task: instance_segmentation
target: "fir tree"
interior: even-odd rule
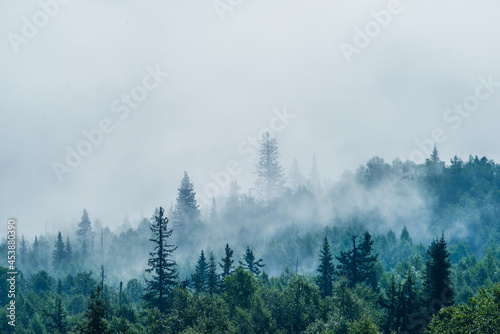
[[[333,284],[334,266],[332,262],[332,257],[328,240],[325,235],[319,260],[320,264],[317,270],[319,274],[316,280],[316,282],[319,287],[321,294],[322,298],[329,296],[332,296],[333,288]]]
[[[28,261],[29,247],[25,239],[24,235],[22,235],[19,250],[19,266],[24,267],[27,263]]]
[[[207,267],[208,267],[204,253],[204,251],[202,250],[195,269],[195,273],[194,273],[192,278],[193,284],[194,289],[196,294],[199,294],[205,292],[206,287],[207,275]]]
[[[64,334],[68,333],[70,328],[67,317],[69,316],[67,312],[62,304],[62,300],[59,296],[56,300],[56,303],[51,305],[50,309],[46,309],[41,312],[48,319],[46,326],[50,333]]]
[[[276,139],[271,137],[269,133],[266,133],[263,137],[259,152],[260,156],[258,164],[256,165],[257,169],[256,174],[257,174],[256,185],[259,195],[263,200],[267,201],[281,194],[284,189],[285,184],[285,180],[283,172],[283,169],[278,161],[280,156]]]
[[[390,283],[388,288],[381,297],[380,304],[386,311],[384,320],[382,326],[384,333],[394,333],[398,331],[400,323],[400,310],[399,306],[400,286],[396,284],[395,276],[394,273],[391,277]]]
[[[79,228],[76,233],[78,237],[82,243],[82,252],[84,256],[86,255],[88,248],[88,246],[92,244],[93,231],[91,221],[90,221],[88,213],[86,209],[84,209],[82,217],[80,222],[78,226]]]
[[[339,265],[337,266],[340,276],[344,276],[348,281],[350,287],[354,287],[358,283],[362,281],[363,275],[360,269],[361,265],[361,254],[359,249],[356,245],[356,236],[352,236],[353,248],[346,252],[341,251],[340,256],[336,256],[336,258],[339,262]]]
[[[65,252],[66,253],[65,258],[66,260],[69,264],[72,260],[73,256],[73,252],[69,237],[68,235],[67,238]]]
[[[363,236],[363,241],[360,246],[361,256],[360,265],[361,279],[374,290],[378,289],[377,288],[377,277],[375,267],[375,265],[378,259],[378,254],[374,255],[372,253],[372,247],[374,242],[371,238],[371,235],[366,230]]]
[[[196,201],[194,187],[189,178],[188,174],[185,172],[179,189],[174,212],[174,228],[179,239],[184,239],[186,228],[192,227],[198,221],[200,214],[199,207]]]
[[[53,266],[55,270],[57,270],[65,259],[66,256],[65,247],[61,232],[59,230],[58,234],[57,239],[56,238],[53,254]]]
[[[216,223],[218,219],[217,207],[216,202],[215,196],[213,196],[212,199],[211,210],[210,208],[209,222],[212,224]]]
[[[301,172],[297,159],[294,159],[293,163],[290,169],[288,181],[289,181],[289,185],[291,190],[295,192],[299,190],[299,188],[305,186],[306,181],[305,178]]]
[[[233,250],[228,246],[230,245],[226,244],[225,251],[225,255],[222,259],[222,263],[219,263],[219,265],[222,269],[222,279],[225,279],[225,277],[231,274],[234,270],[234,265],[233,267],[234,260],[232,260],[233,254]]]
[[[412,240],[408,231],[406,227],[405,225],[401,233],[400,237],[400,241],[404,242],[408,242],[408,243],[412,244]]]
[[[427,302],[430,308],[430,312],[433,314],[437,314],[442,307],[454,305],[454,290],[450,279],[451,273],[451,262],[449,258],[450,253],[447,250],[447,246],[443,233],[441,238],[433,241],[427,251],[427,256],[425,277],[424,284]]]
[[[155,219],[155,222],[150,227],[154,237],[151,241],[155,243],[154,251],[149,253],[151,257],[148,261],[149,268],[145,271],[153,274],[151,280],[146,279],[147,286],[146,288],[147,292],[144,298],[150,307],[156,307],[164,314],[166,314],[170,306],[173,288],[177,283],[177,278],[178,274],[176,264],[170,257],[177,247],[168,243],[173,231],[168,229],[168,218],[163,216],[165,211],[161,206]]]
[[[416,287],[416,282],[414,281],[413,274],[410,267],[406,279],[401,288],[399,299],[399,303],[398,307],[400,323],[400,333],[414,333],[416,328],[415,327],[416,323],[412,320],[416,317],[416,312],[418,307],[418,303]]]
[[[264,267],[265,265],[261,263],[264,260],[260,259],[256,261],[252,250],[247,246],[247,248],[246,252],[244,256],[244,262],[239,261],[240,265],[245,269],[246,269],[256,276],[260,275],[261,271],[260,272],[260,268]]]
[[[220,289],[220,281],[219,276],[217,273],[217,267],[214,255],[212,251],[210,254],[207,271],[206,287],[207,293],[211,296],[218,293]]]
[[[313,159],[312,163],[309,177],[308,182],[308,186],[309,190],[315,194],[319,194],[318,193],[321,189],[321,184],[319,172],[317,167],[316,156],[317,155],[313,154]]]
[[[91,292],[87,310],[85,312],[83,322],[79,327],[79,332],[87,334],[102,334],[113,333],[109,328],[108,323],[106,319],[106,306],[104,301],[101,297],[102,290],[100,286],[97,286],[97,288]]]

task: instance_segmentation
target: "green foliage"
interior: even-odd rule
[[[245,262],[239,261],[240,265],[241,266],[248,271],[256,276],[260,275],[261,271],[260,268],[264,267],[266,265],[261,263],[263,261],[262,259],[256,260],[255,256],[252,250],[248,245],[244,256],[244,261]]]
[[[500,284],[490,289],[484,289],[480,288],[477,295],[470,299],[469,305],[465,304],[444,308],[434,317],[429,325],[427,333],[448,333],[452,334],[469,333],[500,333],[499,325],[500,323]]]
[[[316,282],[319,287],[321,294],[322,298],[332,295],[333,285],[334,267],[332,261],[332,257],[328,240],[326,236],[325,237],[319,259],[320,264],[317,270],[320,273],[317,277]]]

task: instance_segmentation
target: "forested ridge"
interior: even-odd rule
[[[70,230],[36,236],[32,241],[18,235],[17,246],[17,316],[15,328],[2,321],[1,333],[424,333],[497,333],[500,315],[500,165],[486,158],[470,157],[465,161],[455,157],[448,162],[441,161],[436,148],[424,164],[395,160],[389,163],[376,156],[353,172],[347,172],[335,183],[321,179],[315,157],[307,177],[303,175],[296,160],[288,171],[281,166],[276,139],[264,136],[256,171],[256,193],[244,193],[234,180],[227,194],[212,198],[211,208],[199,208],[193,184],[186,172],[182,178],[175,204],[160,203],[150,217],[137,222],[127,221],[114,231],[92,217],[92,213],[84,209],[75,234]],[[7,261],[5,256],[0,275],[1,318],[7,319]],[[7,240],[0,246],[7,255]]]

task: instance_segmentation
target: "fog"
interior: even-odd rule
[[[315,152],[321,177],[337,183],[345,170],[354,171],[376,154],[390,163],[394,158],[417,160],[428,153],[431,138],[438,139],[441,159],[449,161],[455,154],[465,159],[471,154],[498,160],[497,135],[499,92],[500,70],[500,45],[498,41],[500,3],[492,1],[401,1],[398,6],[386,1],[358,1],[354,3],[319,0],[241,1],[219,16],[211,1],[173,2],[92,1],[60,3],[47,22],[27,39],[25,26],[50,0],[16,2],[5,0],[0,2],[0,121],[3,126],[0,136],[0,216],[18,218],[20,231],[27,236],[69,228],[78,222],[84,207],[105,226],[119,227],[126,214],[134,223],[153,214],[155,208],[173,203],[184,171],[188,171],[203,207],[214,191],[212,173],[228,172],[228,162],[239,163],[233,174],[245,194],[253,187],[255,163],[249,142],[265,130],[275,128],[283,164],[288,169],[296,157],[307,175]],[[357,31],[375,20],[373,15],[392,6],[398,9],[368,44],[346,58],[340,45],[355,45]],[[87,138],[82,132],[101,129],[89,154],[57,176],[54,162],[67,166],[67,147],[74,150]],[[479,89],[483,97],[472,112],[448,113],[449,109],[475,95]],[[139,86],[155,86],[132,107],[121,100]],[[216,187],[221,197],[229,188],[225,179]],[[365,203],[361,197],[353,196],[352,203]],[[398,207],[398,202],[387,202],[387,209]],[[423,153],[416,142],[425,143]]]

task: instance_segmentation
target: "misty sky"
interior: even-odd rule
[[[151,216],[155,207],[173,202],[184,171],[188,172],[199,193],[211,181],[210,172],[224,171],[229,160],[238,162],[241,169],[235,178],[246,192],[252,186],[254,165],[248,140],[271,126],[281,130],[276,133],[285,169],[297,158],[304,174],[308,174],[314,151],[322,177],[337,181],[345,169],[353,170],[376,154],[389,162],[398,157],[405,161],[418,147],[414,140],[427,140],[438,127],[446,138],[438,146],[442,159],[448,161],[456,154],[466,160],[470,153],[500,161],[498,138],[500,87],[478,87],[485,81],[500,82],[500,2],[492,0],[463,1],[401,1],[399,5],[386,1],[279,0],[265,1],[229,1],[235,5],[223,14],[217,12],[212,1],[67,1],[56,9],[44,0],[54,17],[44,15],[38,1],[0,0],[0,174],[0,217],[18,217],[21,232],[29,236],[49,230],[64,228],[79,221],[84,207],[89,211],[92,222],[97,218],[105,225],[117,227],[127,214],[132,221]],[[82,162],[59,180],[53,168],[54,161],[66,165],[67,146],[75,150],[85,137],[82,131],[98,128],[103,120],[112,129]],[[358,31],[377,26],[373,12],[387,11],[394,8],[390,18],[379,15],[385,26],[371,33],[370,41],[347,59],[340,45],[354,45]],[[483,98],[472,112],[447,112],[454,104],[473,103],[477,90]],[[132,108],[119,99],[133,90],[148,94]],[[170,74],[156,82],[148,73],[158,68]],[[274,118],[285,110],[290,115],[285,126]],[[41,26],[36,33],[25,26],[33,23],[33,15]],[[141,88],[145,79],[152,91]]]

